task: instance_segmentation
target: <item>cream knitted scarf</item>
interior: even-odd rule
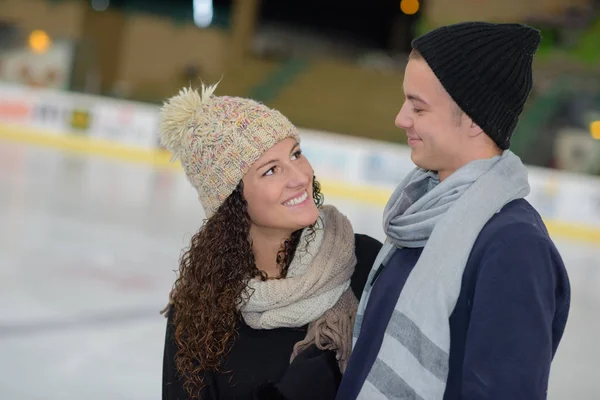
[[[350,221],[333,206],[328,205],[321,209],[315,237],[304,246],[307,230],[302,235],[300,243],[285,279],[264,281],[255,278],[249,282],[246,300],[239,307],[246,324],[255,329],[271,329],[285,327],[300,327],[310,324],[306,338],[295,346],[292,359],[301,351],[314,343],[319,349],[336,351],[341,371],[343,372],[351,351],[352,331],[357,305],[357,301],[350,288],[350,280],[356,264],[355,245],[354,235]]]

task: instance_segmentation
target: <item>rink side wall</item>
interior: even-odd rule
[[[0,83],[0,139],[57,148],[78,153],[93,154],[149,164],[157,167],[181,169],[179,163],[170,163],[170,154],[160,148],[158,137],[159,121],[158,106],[45,89],[35,89],[13,84]],[[410,149],[405,146],[352,137],[326,132],[302,129],[302,148],[313,166],[327,196],[347,199],[361,203],[383,207],[395,186],[414,166],[410,159]],[[531,192],[527,198],[541,214],[550,232],[554,237],[571,239],[600,245],[600,177],[585,176],[566,172],[528,166]]]

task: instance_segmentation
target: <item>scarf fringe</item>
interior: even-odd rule
[[[344,374],[352,351],[352,337],[358,301],[349,287],[344,293],[335,306],[325,312],[323,316],[309,324],[306,337],[301,341],[295,344],[290,360],[291,363],[300,353],[306,350],[314,344],[319,349],[325,351],[335,351],[337,360],[341,373]]]

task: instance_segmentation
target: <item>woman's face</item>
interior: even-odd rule
[[[292,138],[286,138],[265,152],[251,167],[249,171],[243,178],[243,193],[248,205],[248,212],[251,222],[251,229],[262,236],[288,236],[293,232],[311,225],[317,221],[318,211],[313,199],[313,170],[309,162],[301,153],[300,145]]]

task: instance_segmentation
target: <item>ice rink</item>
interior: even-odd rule
[[[159,311],[166,303],[180,252],[201,224],[202,213],[194,192],[179,171],[112,159],[0,141],[0,335],[0,400],[84,399],[89,400],[160,399],[162,358],[165,322]],[[553,364],[548,398],[552,400],[600,400],[600,246],[556,239],[569,271],[572,287],[572,307],[566,333]],[[382,240],[381,207],[327,196],[325,202],[334,204],[349,216],[357,232],[366,233]]]

